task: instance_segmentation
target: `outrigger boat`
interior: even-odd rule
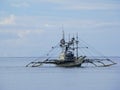
[[[28,67],[38,67],[44,64],[55,64],[56,66],[63,67],[80,67],[83,65],[81,64],[88,63],[92,64],[97,67],[101,66],[104,67],[110,66],[115,64],[117,64],[110,59],[108,58],[91,58],[85,55],[79,55],[79,48],[87,48],[88,50],[88,47],[79,47],[78,33],[75,38],[74,35],[71,39],[70,36],[68,41],[65,40],[64,30],[63,32],[63,36],[59,43],[59,48],[60,46],[61,52],[59,53],[59,57],[54,59],[50,59],[50,57],[42,61],[39,61],[39,58],[37,62],[36,60],[32,62],[31,62],[25,66]],[[55,49],[55,47],[52,47],[52,49]],[[108,62],[107,64],[104,62]]]

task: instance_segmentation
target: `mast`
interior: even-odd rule
[[[62,39],[60,41],[60,47],[62,48],[62,52],[64,52],[65,48],[65,38],[64,31],[62,31]]]
[[[79,44],[78,37],[78,32],[76,35],[76,56],[78,60],[78,42]]]
[[[63,30],[62,32],[63,36],[62,34],[62,39],[66,40],[65,39],[65,36],[63,28],[62,26],[62,30]]]
[[[62,32],[63,36],[62,34],[62,39],[66,40],[65,39],[64,28],[62,23]]]
[[[73,40],[74,38],[73,45],[73,53],[75,53],[75,38],[73,33]]]

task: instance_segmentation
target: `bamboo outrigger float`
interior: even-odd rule
[[[79,45],[78,34],[77,34],[75,39],[74,35],[71,39],[68,40],[70,41],[66,41],[65,39],[64,30],[63,32],[63,36],[59,43],[59,47],[61,48],[61,51],[59,55],[59,58],[52,59],[48,58],[42,61],[35,61],[31,62],[25,66],[28,67],[38,67],[44,64],[54,64],[60,67],[81,67],[82,64],[87,63],[93,64],[94,66],[99,67],[101,66],[104,67],[110,66],[116,64],[116,63],[111,60],[107,58],[90,58],[85,55],[79,55],[79,47],[80,49]],[[108,63],[106,64],[105,62],[109,62],[109,65]],[[55,47],[52,47],[53,50]],[[88,48],[89,47],[85,47],[83,48]],[[82,48],[84,47],[80,47]]]

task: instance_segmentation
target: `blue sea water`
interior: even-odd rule
[[[111,58],[118,64],[108,67],[97,67],[85,65],[81,68],[63,68],[57,67],[53,65],[50,65],[39,67],[34,68],[30,67],[26,67],[24,66],[35,59],[35,57],[12,57],[1,57],[0,60],[0,90],[119,90],[120,88],[120,58],[118,57]]]

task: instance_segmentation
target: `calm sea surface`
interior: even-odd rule
[[[111,58],[118,64],[108,67],[97,67],[85,65],[81,68],[63,68],[57,67],[53,65],[50,65],[39,67],[34,68],[30,67],[25,67],[25,65],[34,60],[35,59],[37,58],[33,57],[21,57],[23,58],[15,57],[1,57],[0,60],[0,90],[120,90],[120,58],[118,57]]]

